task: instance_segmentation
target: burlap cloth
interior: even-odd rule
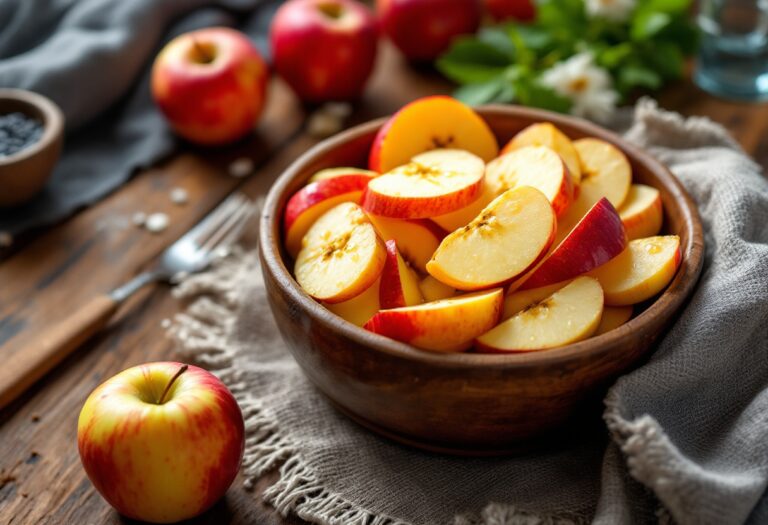
[[[625,137],[650,151],[671,168],[698,203],[706,233],[707,252],[703,274],[692,299],[647,364],[620,378],[606,395],[603,436],[575,432],[573,441],[561,448],[524,456],[484,459],[464,459],[423,453],[381,439],[338,414],[304,377],[282,343],[268,307],[256,254],[248,247],[213,270],[185,281],[176,293],[191,302],[187,311],[177,317],[170,332],[178,341],[179,358],[202,364],[218,373],[237,396],[246,419],[247,439],[243,469],[248,483],[270,470],[280,468],[280,478],[263,496],[282,513],[293,513],[313,523],[375,525],[410,524],[477,524],[496,525],[594,522],[604,524],[678,521],[682,524],[768,523],[768,227],[768,181],[720,126],[701,118],[686,119],[657,109],[651,101],[640,101]]]

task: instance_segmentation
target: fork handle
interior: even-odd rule
[[[69,317],[39,334],[33,342],[20,349],[0,367],[0,408],[5,407],[17,397],[107,324],[121,303],[110,295],[104,294],[93,298]]]

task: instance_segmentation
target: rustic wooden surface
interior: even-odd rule
[[[274,81],[269,108],[252,140],[227,150],[184,152],[163,165],[139,174],[121,190],[60,225],[21,241],[0,263],[0,353],[4,364],[40,330],[97,293],[106,291],[145,267],[159,251],[191,226],[228,193],[239,186],[252,197],[264,193],[273,179],[315,140],[302,133],[305,112],[281,82]],[[83,524],[126,523],[95,493],[80,464],[75,443],[76,420],[82,403],[93,388],[122,369],[147,361],[173,358],[173,352],[160,323],[178,311],[179,306],[162,285],[144,292],[122,308],[110,328],[63,362],[54,372],[0,413],[0,524],[63,523]],[[765,169],[768,165],[768,105],[748,105],[715,100],[684,81],[661,94],[661,105],[688,115],[706,115],[724,124]],[[372,83],[355,110],[355,123],[389,113],[409,100],[427,94],[451,90],[435,73],[410,69],[388,48],[384,48]],[[208,524],[300,524],[296,518],[283,519],[261,502],[260,491],[271,482],[269,478],[261,480],[254,491],[247,491],[236,481],[224,500],[193,523]],[[172,217],[170,228],[156,236],[135,228],[130,219],[136,211],[164,211]],[[228,176],[226,169],[229,161],[244,154],[254,159],[258,170],[245,182]],[[168,189],[183,186],[190,194],[190,202],[182,207],[169,202]]]

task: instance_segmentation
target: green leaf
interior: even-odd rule
[[[672,19],[670,15],[665,13],[647,10],[642,10],[633,18],[630,32],[633,40],[641,41],[650,39],[659,33],[671,23]]]
[[[537,107],[563,113],[567,113],[570,109],[572,105],[571,101],[566,97],[559,94],[549,87],[542,85],[535,81],[525,83],[525,90],[518,90],[518,97],[521,103],[525,105]]]
[[[503,73],[506,67],[511,63],[507,55],[488,44],[474,39],[465,38],[456,42],[445,55],[439,58],[436,64],[437,68],[445,75],[459,84],[488,82]]]
[[[506,30],[500,26],[495,27],[487,27],[481,28],[477,35],[477,39],[481,42],[493,48],[497,51],[504,54],[510,59],[514,59],[514,47],[510,39]]]
[[[619,66],[627,60],[635,51],[631,42],[625,42],[620,44],[607,48],[596,54],[598,64],[609,69],[613,69]]]
[[[691,4],[691,0],[648,0],[643,8],[652,11],[658,11],[670,14],[678,14],[687,12],[687,11]]]
[[[542,51],[551,47],[554,42],[552,32],[545,28],[534,26],[523,26],[521,25],[516,28],[518,34],[525,45],[528,48],[535,51]]]
[[[505,89],[505,82],[501,77],[487,82],[482,83],[468,84],[460,87],[454,91],[454,97],[469,105],[474,106],[480,105],[492,102],[507,102],[511,101],[509,89]]]
[[[662,86],[662,76],[653,70],[639,65],[630,64],[623,67],[619,70],[618,79],[619,84],[622,90],[628,91],[635,87],[643,87],[655,90]]]
[[[646,62],[656,70],[662,77],[670,79],[677,79],[682,77],[684,70],[685,60],[682,51],[673,43],[663,41],[655,42],[650,43],[649,49],[646,54]]]

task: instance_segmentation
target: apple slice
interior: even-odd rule
[[[320,217],[311,227],[304,238],[304,245],[298,255],[295,266],[296,280],[308,294],[318,300],[330,303],[339,303],[355,297],[371,286],[381,273],[386,257],[386,251],[374,228],[361,208],[355,203],[342,203],[333,208]]]
[[[527,271],[545,254],[553,239],[556,226],[555,214],[547,198],[537,189],[526,185],[506,192],[495,199],[468,225],[450,234],[443,240],[427,266],[427,271],[440,281],[460,290],[476,290],[504,284]]]
[[[663,210],[660,192],[655,188],[640,184],[632,184],[626,199],[618,211],[624,225],[629,240],[653,236],[660,232],[663,220]]]
[[[380,279],[377,279],[374,283],[361,293],[354,297],[345,301],[337,303],[322,303],[327,309],[346,320],[356,325],[361,327],[379,311],[380,307],[379,295]]]
[[[367,187],[370,177],[363,175],[347,175],[318,181],[306,185],[292,196],[287,203],[284,215],[285,246],[289,254],[295,258],[301,249],[302,239],[313,223],[322,215],[335,206],[343,202],[359,202],[364,189]]]
[[[636,239],[629,242],[626,249],[612,260],[589,273],[599,280],[604,289],[606,305],[619,306],[635,304],[651,298],[663,290],[673,278],[681,261],[680,243],[678,235],[671,235]]]
[[[421,305],[379,311],[364,327],[369,331],[401,341],[423,349],[444,352],[456,352],[465,350],[471,347],[473,339],[493,327],[498,321],[502,306],[503,291],[500,287],[491,290],[425,303]]]
[[[612,144],[596,138],[585,138],[574,141],[573,145],[579,155],[582,174],[580,186],[580,193],[585,195],[587,201],[596,202],[601,198],[606,197],[616,209],[621,206],[626,198],[630,188],[632,175],[631,167],[624,153]]]
[[[426,219],[393,219],[369,214],[369,218],[379,234],[384,241],[395,240],[402,256],[415,268],[421,272],[426,273],[426,265],[438,247],[441,241],[447,233]]]
[[[469,205],[449,213],[432,217],[431,221],[447,232],[452,232],[470,223],[497,195],[484,180],[478,197]]]
[[[424,298],[427,302],[450,298],[456,295],[456,290],[453,288],[441,282],[430,275],[428,275],[419,283],[419,287]]]
[[[570,204],[573,197],[573,186],[571,177],[561,157],[553,150],[545,146],[527,146],[507,153],[490,162],[486,168],[486,183],[497,196],[509,189],[521,186],[530,186],[540,190],[549,200],[557,216],[562,215]]]
[[[380,130],[374,139],[369,158],[369,166],[371,170],[381,173],[387,172],[410,161],[412,157],[426,151],[438,148],[450,148],[467,150],[487,162],[496,157],[498,150],[496,138],[484,120],[468,106],[452,98],[445,96],[431,96],[416,100],[400,109]]]
[[[485,164],[480,158],[464,150],[448,149],[438,149],[416,155],[411,161],[371,180],[362,199],[364,210],[377,215],[395,218],[426,218],[451,212],[467,206],[479,196],[482,186]]]
[[[322,180],[334,178],[341,176],[352,175],[363,175],[372,178],[379,175],[379,174],[370,170],[351,167],[337,167],[333,168],[329,168],[323,169],[315,173],[308,181],[310,183]]]
[[[385,244],[387,255],[381,276],[380,290],[379,295],[381,308],[388,309],[420,304],[424,301],[419,286],[419,280],[416,274],[398,253],[396,240],[388,240]]]
[[[602,317],[597,329],[593,335],[597,336],[610,331],[627,322],[631,317],[633,313],[633,306],[605,306],[603,312]]]
[[[530,306],[540,302],[570,283],[570,281],[566,281],[542,287],[508,293],[505,298],[502,319],[507,319]]]
[[[477,350],[491,352],[523,352],[536,351],[563,346],[583,340],[591,336],[599,325],[603,310],[603,293],[597,279],[581,276],[547,298],[524,309],[476,339]]]
[[[616,211],[607,199],[603,198],[595,204],[571,232],[531,274],[518,289],[522,290],[542,287],[579,276],[605,263],[622,252],[627,243],[623,225]]]
[[[546,146],[552,149],[560,155],[565,163],[571,176],[574,185],[579,185],[581,180],[581,168],[578,154],[569,138],[556,127],[552,124],[548,122],[543,122],[530,125],[521,131],[512,138],[502,150],[501,155],[505,154],[517,149],[528,146]]]

